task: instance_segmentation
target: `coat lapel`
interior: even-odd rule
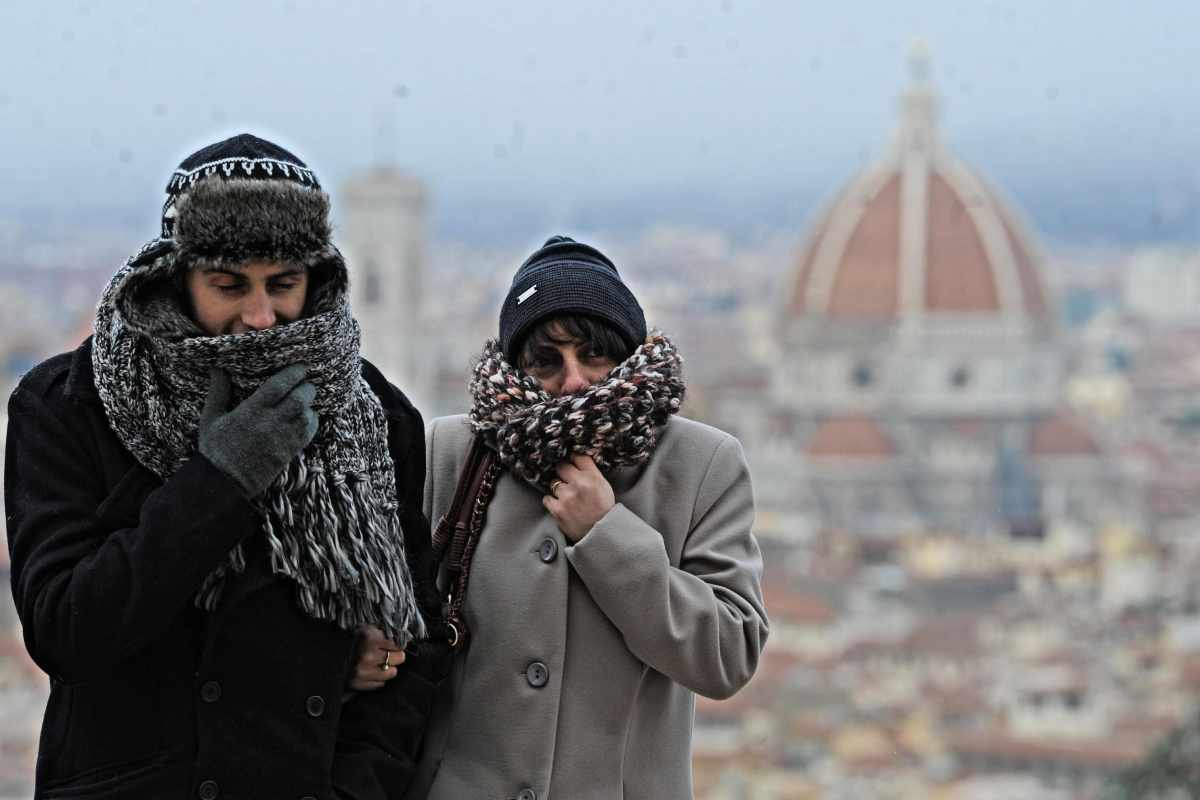
[[[259,551],[253,554],[247,553],[247,568],[241,573],[231,573],[218,608],[220,613],[227,613],[245,601],[256,592],[282,579],[271,571],[267,560]]]

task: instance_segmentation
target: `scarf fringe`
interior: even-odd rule
[[[368,481],[352,476],[330,479],[325,469],[311,465],[303,455],[293,462],[277,482],[281,491],[271,494],[271,502],[261,507],[272,572],[294,579],[298,604],[310,616],[335,623],[346,630],[367,624],[377,625],[397,643],[427,636],[426,625],[418,609],[409,571],[373,569],[371,565],[388,562],[402,536],[395,508],[379,508]],[[226,562],[210,574],[197,598],[197,606],[210,610],[217,608],[228,573],[245,570],[244,550],[239,543]]]

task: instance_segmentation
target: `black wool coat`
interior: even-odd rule
[[[90,339],[75,351],[49,359],[25,376],[11,397],[4,486],[13,591],[28,651],[52,681],[40,739],[36,778],[38,798],[145,798],[218,800],[327,799],[381,800],[401,795],[409,781],[436,689],[448,662],[444,646],[417,642],[396,677],[376,692],[356,694],[347,690],[357,651],[356,635],[302,614],[294,600],[294,583],[270,573],[259,519],[234,482],[198,453],[164,482],[129,455],[109,426],[94,384]],[[363,361],[363,374],[386,410],[409,563],[427,621],[439,617],[428,525],[421,511],[425,467],[423,426],[417,410],[373,366]],[[198,610],[193,601],[204,578],[241,541],[248,551],[248,570],[230,578],[215,612]]]

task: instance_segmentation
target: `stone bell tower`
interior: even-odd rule
[[[339,205],[338,239],[345,252],[349,267],[352,309],[362,328],[362,353],[410,397],[419,408],[429,399],[431,366],[423,343],[427,335],[423,319],[423,270],[427,198],[426,188],[420,181],[390,166],[379,166],[352,178],[343,185]]]

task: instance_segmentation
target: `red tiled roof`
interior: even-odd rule
[[[874,419],[860,414],[849,414],[826,419],[808,441],[805,447],[806,454],[812,458],[840,457],[874,459],[889,458],[895,455],[896,449],[888,436]]]
[[[28,653],[17,631],[8,632],[0,635],[0,660],[10,660],[27,679],[31,682],[44,679],[45,676]]]
[[[907,212],[904,201],[908,173],[893,165],[851,182],[815,225],[795,263],[795,280],[787,308],[794,317],[816,312],[847,320],[891,320],[901,313],[901,227]],[[1036,259],[1004,202],[986,187],[967,190],[936,164],[929,174],[926,207],[913,222],[924,222],[923,294],[923,311],[961,313],[1000,313],[1001,294],[995,258],[1002,258],[1012,269],[1021,308],[1032,317],[1045,318],[1050,314]],[[815,305],[810,291],[817,276],[817,261],[832,246],[842,248],[831,255],[835,259],[827,306]],[[993,252],[985,246],[981,218],[991,220],[1000,237]],[[867,180],[878,186],[873,195],[860,195]],[[843,244],[829,237],[843,235],[846,223],[853,226]]]
[[[1139,739],[1110,737],[1105,739],[1029,739],[1014,737],[1001,732],[986,732],[973,734],[961,734],[950,741],[951,747],[960,754],[1019,760],[1036,763],[1064,763],[1076,766],[1089,766],[1107,768],[1119,768],[1137,761],[1144,755],[1148,743]]]
[[[900,180],[897,175],[889,180],[871,200],[852,234],[838,265],[827,312],[832,316],[866,318],[892,318],[898,309],[899,271]]]
[[[822,625],[831,623],[838,617],[835,609],[819,595],[785,586],[778,583],[767,583],[764,587],[764,601],[771,618],[797,624]]]
[[[790,740],[806,740],[827,742],[835,736],[842,727],[842,723],[835,723],[819,717],[804,715],[797,715],[788,720],[786,724],[786,731]]]
[[[1038,422],[1031,435],[1030,452],[1035,456],[1097,456],[1100,452],[1097,443],[1081,422],[1064,412],[1059,412]]]
[[[994,274],[978,230],[963,201],[950,187],[944,178],[935,174],[930,178],[928,232],[926,272],[926,305],[930,310],[960,312],[999,311],[1000,306]]]
[[[1118,721],[1114,726],[1114,738],[1125,738],[1134,737],[1140,741],[1156,741],[1164,738],[1180,726],[1183,721],[1181,718],[1161,717],[1152,717],[1144,718],[1130,717]]]
[[[921,691],[921,696],[926,704],[936,713],[958,715],[971,715],[980,714],[987,711],[989,707],[985,697],[980,689],[971,687],[948,689],[934,685],[924,687]]]
[[[923,620],[905,639],[903,645],[906,650],[915,653],[936,653],[967,657],[980,654],[980,646],[978,632],[979,618],[975,615],[943,615]]]
[[[1182,659],[1182,662],[1179,667],[1179,681],[1182,688],[1193,690],[1200,689],[1200,656],[1190,656]]]

